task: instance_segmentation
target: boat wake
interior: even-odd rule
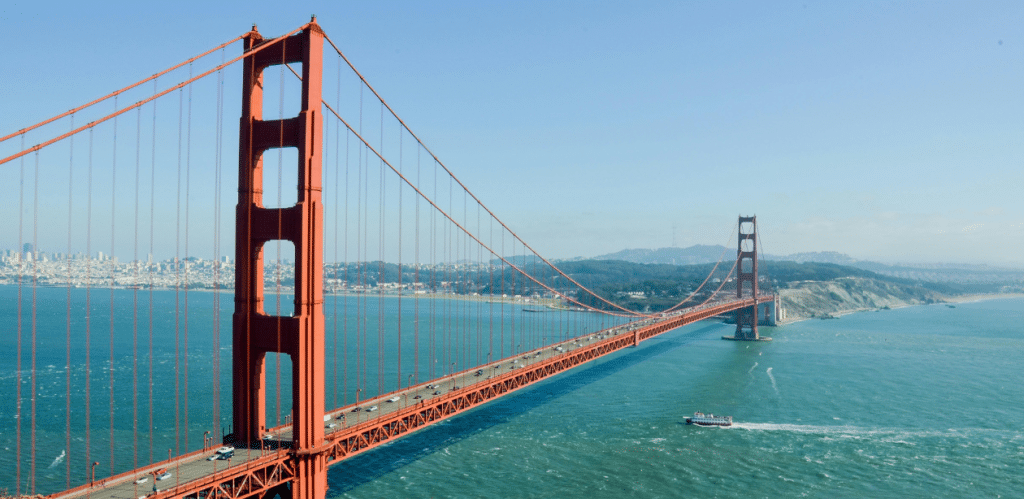
[[[798,433],[819,434],[848,434],[865,433],[873,430],[851,426],[827,426],[811,425],[789,424],[765,423],[755,423],[746,422],[742,423],[734,423],[733,428],[764,431],[785,431]]]
[[[770,368],[767,368],[766,372],[771,381],[772,386],[777,396],[779,395],[779,391],[777,387],[776,381],[772,373],[772,367],[768,367]]]
[[[938,430],[915,429],[892,427],[887,428],[877,427],[863,427],[846,425],[836,426],[789,424],[737,422],[727,429],[739,429],[751,431],[773,431],[819,436],[824,440],[875,440],[885,443],[914,446],[919,439],[953,439],[964,438],[977,439],[979,433],[984,434],[993,439],[1007,439],[1006,431],[986,429],[960,429]]]
[[[65,458],[66,454],[65,450],[62,450],[61,454],[57,456],[54,460],[49,466],[50,469],[54,468],[63,462]]]
[[[752,374],[753,370],[760,364],[757,362],[755,362],[753,366],[748,370],[748,374]]]

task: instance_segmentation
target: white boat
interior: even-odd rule
[[[693,424],[703,426],[732,426],[732,416],[716,416],[713,414],[706,414],[699,412],[695,412],[693,416],[686,418],[685,423],[688,424]]]

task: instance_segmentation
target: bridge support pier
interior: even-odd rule
[[[286,499],[322,499],[326,492],[326,456],[322,453],[324,438],[325,349],[323,303],[323,208],[321,199],[322,181],[322,66],[324,33],[313,19],[296,35],[265,40],[255,28],[245,36],[245,51],[261,45],[267,48],[244,58],[239,160],[239,196],[236,211],[236,265],[235,310],[233,318],[233,443],[238,446],[254,446],[267,430],[265,362],[267,352],[289,354],[292,365],[292,443],[295,477],[290,485],[271,490]],[[284,316],[270,316],[264,311],[263,272],[264,245],[273,240],[291,241],[295,249],[294,312]],[[299,116],[274,120],[263,120],[263,73],[268,67],[291,63],[302,63],[302,98]],[[289,147],[298,149],[297,203],[291,207],[265,208],[263,201],[263,155],[267,150]]]
[[[758,323],[760,319],[758,312],[758,273],[756,216],[748,217],[739,216],[738,229],[737,276],[737,298],[742,299],[746,297],[754,299],[752,306],[736,310],[736,329],[735,336],[723,336],[723,339],[741,341],[771,341],[771,338],[761,337],[758,332]]]

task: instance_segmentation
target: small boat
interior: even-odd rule
[[[699,412],[695,412],[693,416],[686,418],[685,423],[688,424],[693,424],[703,426],[732,426],[732,416],[716,416],[713,414],[706,414]]]

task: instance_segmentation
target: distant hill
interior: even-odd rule
[[[1008,285],[1014,290],[1024,289],[1024,270],[1003,268],[972,264],[889,264],[855,259],[845,254],[833,251],[795,253],[784,256],[764,254],[760,257],[766,261],[835,264],[870,271],[881,275],[914,281],[984,285],[999,284]],[[618,260],[634,263],[651,264],[692,265],[717,262],[721,258],[728,260],[735,259],[736,249],[717,245],[697,245],[685,248],[630,249],[591,258],[591,260]]]
[[[721,245],[695,245],[685,248],[669,247],[657,249],[627,249],[614,253],[602,255],[591,258],[593,260],[618,260],[634,263],[688,265],[707,263],[715,263],[721,258],[730,259],[735,257],[736,248],[727,248]],[[812,262],[854,266],[858,263],[869,263],[873,265],[872,271],[879,265],[872,262],[861,262],[847,255],[832,251],[799,253],[783,256],[765,254],[761,257],[767,260],[793,261],[799,263]]]
[[[735,248],[730,252],[728,248],[720,245],[696,245],[686,248],[669,247],[654,250],[650,249],[627,249],[614,253],[593,257],[592,260],[616,260],[634,263],[653,264],[689,265],[707,263],[715,263],[725,255],[725,259],[735,258]]]

